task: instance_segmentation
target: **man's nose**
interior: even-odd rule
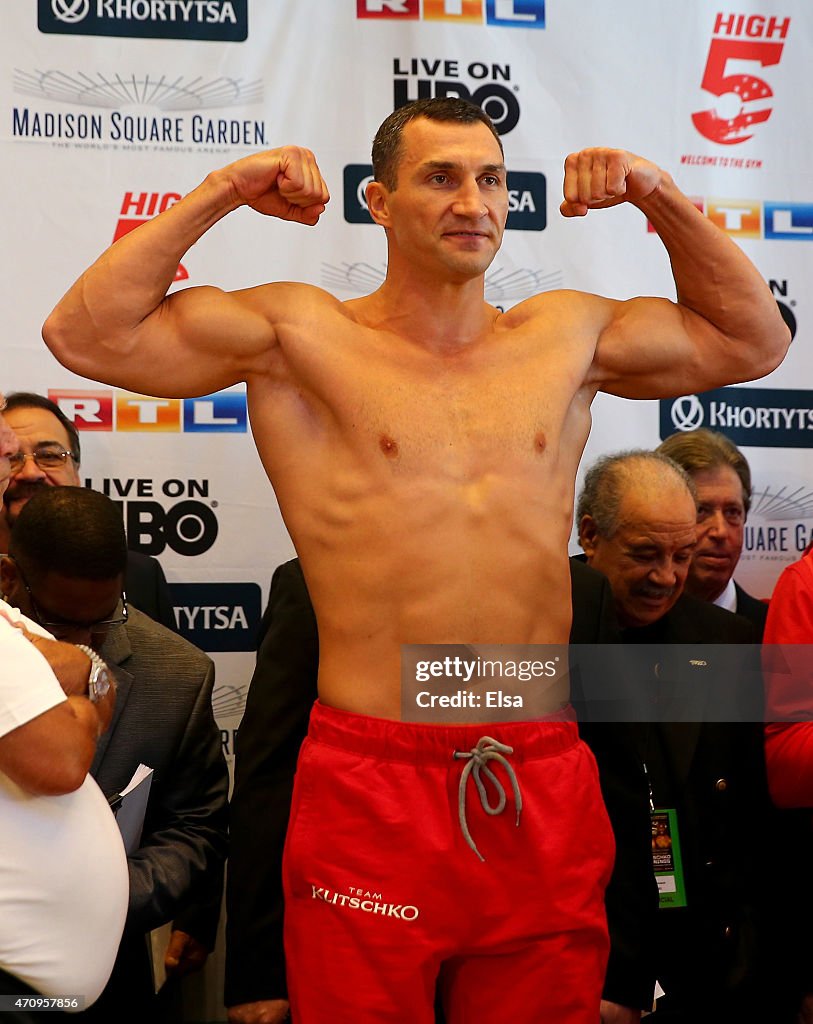
[[[668,588],[674,587],[678,581],[678,571],[672,559],[660,561],[654,566],[649,575],[650,581],[654,584],[661,587]]]
[[[15,475],[15,479],[27,481],[41,480],[46,478],[46,474],[37,464],[33,456],[28,454],[24,456],[23,465]]]
[[[724,536],[727,531],[727,525],[723,513],[721,509],[717,509],[706,520],[708,534],[718,537]]]
[[[476,180],[462,182],[456,193],[453,208],[458,215],[474,218],[480,218],[486,215],[487,209],[482,197],[479,186]]]

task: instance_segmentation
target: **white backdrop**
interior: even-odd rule
[[[79,378],[58,365],[39,340],[41,322],[72,280],[114,239],[191,189],[212,169],[257,149],[294,142],[315,150],[333,198],[314,231],[240,211],[215,227],[184,257],[176,287],[210,283],[229,289],[281,278],[310,281],[346,299],[373,289],[384,273],[384,233],[367,223],[358,195],[368,169],[370,141],[379,122],[402,100],[455,91],[483,104],[502,130],[514,207],[504,245],[487,278],[487,298],[504,308],[539,290],[564,286],[622,298],[637,294],[675,295],[665,253],[637,210],[622,208],[567,222],[558,215],[563,158],[587,145],[615,145],[646,155],[672,172],[685,192],[740,243],[771,285],[796,333],[791,351],[781,368],[756,384],[674,402],[630,402],[599,395],[584,465],[606,450],[655,445],[678,425],[723,428],[743,449],[752,465],[756,492],[739,578],[752,593],[768,597],[781,568],[798,557],[813,533],[813,473],[808,456],[813,432],[810,284],[812,279],[813,147],[809,130],[809,56],[813,49],[813,10],[807,0],[742,0],[729,10],[707,0],[624,0],[615,4],[588,0],[203,0],[5,0],[0,37],[0,180],[5,198],[2,288],[7,319],[0,370],[0,389],[50,392],[83,429],[84,477],[122,502],[131,539],[160,558],[175,591],[181,628],[217,660],[216,711],[229,757],[253,662],[251,637],[275,566],[294,553],[248,434],[241,391],[196,402],[157,403]],[[209,972],[205,998],[190,1001],[189,1017],[219,1018],[219,958]]]

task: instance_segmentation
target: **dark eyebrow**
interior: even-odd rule
[[[459,162],[439,160],[432,160],[424,162],[421,166],[421,170],[451,170],[458,169],[462,166]],[[479,169],[479,173],[505,173],[505,164],[486,164]]]

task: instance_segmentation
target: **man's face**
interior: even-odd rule
[[[3,558],[0,564],[2,588],[8,600],[30,618],[44,626],[58,639],[74,643],[84,643],[99,651],[109,631],[108,620],[121,617],[122,575],[106,580],[87,580],[52,572],[46,573],[40,580],[24,580],[18,565],[12,558]]]
[[[16,435],[21,453],[31,455],[44,449],[57,449],[70,452],[70,440],[64,428],[53,414],[44,409],[23,407],[4,412],[6,422]],[[23,507],[39,488],[45,486],[80,486],[80,481],[78,465],[69,455],[57,469],[42,470],[31,457],[26,459],[22,469],[11,479],[4,497],[6,517],[11,525]]]
[[[15,453],[18,447],[18,443],[15,434],[5,420],[4,415],[0,413],[0,499],[4,495],[10,479],[10,468],[8,456]],[[0,408],[2,408],[4,401],[3,397],[0,393]]]
[[[715,600],[725,588],[733,574],[741,554],[746,514],[741,481],[734,469],[726,464],[693,474],[697,495],[697,545],[691,565],[687,587],[688,591],[705,600]]]
[[[644,626],[657,621],[671,609],[680,596],[687,578],[695,543],[695,505],[687,489],[670,486],[657,491],[629,492],[622,500],[619,512],[619,527],[610,539],[598,535],[591,517],[586,517],[581,526],[581,539],[589,564],[607,575],[613,592],[619,623],[623,628]]]
[[[484,273],[492,261],[501,244],[508,208],[506,173],[498,143],[485,125],[438,122],[417,118],[403,128],[397,174],[397,188],[391,192],[375,181],[368,188],[368,202],[376,220],[387,229],[390,242],[390,259],[402,255],[412,268],[421,268],[442,280],[465,281]]]

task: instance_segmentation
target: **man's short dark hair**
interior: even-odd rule
[[[23,392],[14,392],[6,396],[6,404],[4,412],[10,412],[15,409],[26,408],[38,408],[46,411],[53,415],[60,423],[68,434],[70,450],[74,463],[78,467],[81,460],[81,451],[79,434],[73,422],[67,418],[58,405],[46,397],[35,393]]]
[[[69,577],[88,580],[109,580],[125,573],[127,558],[126,536],[120,511],[108,497],[99,492],[79,487],[41,487],[25,505],[14,522],[9,539],[9,553],[18,564],[29,582],[40,580],[50,571]]]
[[[482,123],[488,127],[503,153],[502,142],[491,119],[482,108],[468,101],[455,97],[445,97],[415,101],[399,108],[387,117],[378,129],[372,147],[372,159],[374,178],[392,192],[397,188],[397,174],[402,145],[402,133],[406,124],[421,117],[434,121],[467,124]]]
[[[586,472],[582,490],[579,496],[576,511],[576,523],[579,530],[584,515],[589,515],[594,521],[598,535],[607,540],[613,537],[619,525],[619,511],[623,498],[635,476],[636,469],[644,465],[655,465],[670,473],[677,479],[685,484],[690,495],[695,499],[695,489],[690,477],[681,466],[663,454],[643,449],[637,449],[600,457]]]
[[[740,480],[742,487],[744,509],[747,515],[751,505],[752,487],[750,468],[745,457],[733,442],[723,434],[706,428],[699,428],[691,431],[674,433],[664,440],[656,450],[679,464],[692,476],[697,472],[716,469],[722,466],[727,466],[734,470]]]

